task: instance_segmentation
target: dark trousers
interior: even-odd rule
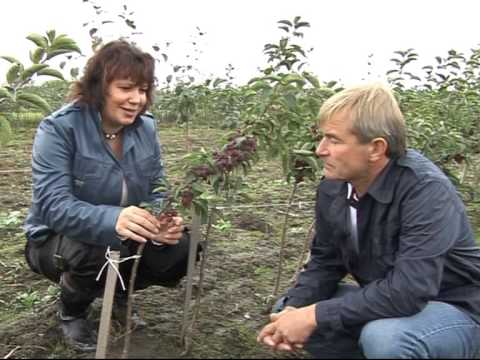
[[[52,236],[46,241],[39,245],[28,241],[25,253],[27,262],[33,271],[45,276],[52,281],[60,284],[62,309],[68,316],[79,316],[85,313],[88,307],[96,297],[103,296],[103,292],[107,270],[103,272],[99,282],[95,279],[106,261],[105,254],[107,249],[103,247],[96,247],[58,234]],[[135,290],[143,289],[153,285],[158,285],[170,287],[175,286],[186,275],[190,237],[186,231],[179,243],[172,246],[168,245],[158,246],[148,242],[145,247],[139,265],[135,283]],[[118,266],[127,290],[123,291],[119,280],[117,282],[117,293],[121,296],[126,296],[134,259],[123,262]],[[123,242],[120,251],[120,257],[125,258],[136,254],[138,243],[128,240]],[[57,260],[61,259],[61,265]]]

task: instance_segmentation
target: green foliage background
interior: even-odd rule
[[[243,85],[234,85],[233,65],[229,64],[224,74],[201,82],[195,79],[195,56],[186,56],[191,59],[185,64],[170,64],[172,72],[157,90],[156,99],[151,110],[160,122],[169,122],[185,129],[185,142],[187,149],[191,146],[189,136],[191,127],[199,125],[232,130],[245,136],[254,136],[258,143],[259,157],[280,158],[286,181],[293,184],[305,181],[315,181],[321,173],[321,165],[313,153],[318,140],[315,121],[319,108],[326,99],[342,88],[342,84],[332,81],[322,81],[309,69],[308,52],[301,44],[310,24],[297,15],[292,20],[278,20],[279,40],[265,45],[263,50],[267,65],[259,70],[259,74]],[[466,200],[477,201],[478,163],[480,148],[480,48],[473,48],[468,55],[452,49],[445,55],[435,56],[433,63],[418,69],[419,55],[411,48],[394,52],[391,60],[392,68],[386,73],[389,82],[395,91],[408,125],[410,146],[421,151],[441,167],[462,192]],[[73,55],[82,53],[73,39],[49,29],[44,35],[31,34],[26,37],[35,45],[30,52],[31,65],[22,64],[13,56],[0,54],[2,60],[12,64],[0,89],[0,146],[5,145],[16,127],[22,124],[35,124],[50,111],[62,106],[71,81],[79,74],[78,69],[70,69],[70,81],[64,74]],[[112,21],[98,18],[86,23],[94,50],[103,42],[102,25]],[[185,169],[212,162],[212,154],[220,149],[211,148],[185,158]],[[137,29],[133,13],[125,8],[125,13],[117,15],[131,34],[124,37],[129,41]],[[168,65],[168,44],[162,47],[156,43],[152,48],[157,61]],[[223,177],[224,188],[231,188],[240,183],[241,173],[236,172]],[[41,75],[56,79],[36,86],[36,79]],[[64,58],[57,69],[49,65],[53,57]],[[95,9],[100,13],[101,5],[96,4]],[[205,34],[198,29],[197,38]],[[209,191],[203,184],[202,192]]]

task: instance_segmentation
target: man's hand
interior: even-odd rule
[[[271,323],[265,326],[260,332],[257,338],[258,342],[266,344],[276,350],[292,351],[303,347],[303,345],[308,339],[317,326],[315,316],[315,304],[306,307],[295,309],[297,308],[287,307],[281,312],[277,314],[271,314]]]
[[[270,316],[270,321],[273,322],[277,320],[278,320],[278,318],[285,314],[285,313],[296,309],[295,307],[291,306],[286,306],[281,312],[275,313],[271,313]]]

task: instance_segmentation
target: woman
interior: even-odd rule
[[[134,255],[139,244],[147,243],[139,266],[135,288],[142,289],[152,285],[174,286],[186,273],[189,238],[184,230],[182,217],[175,217],[168,225],[138,206],[142,201],[153,203],[162,201],[162,195],[152,192],[164,176],[159,144],[156,134],[155,120],[145,112],[151,104],[154,87],[154,58],[125,41],[113,41],[102,47],[87,63],[83,78],[74,84],[69,98],[73,102],[42,121],[37,131],[32,151],[33,201],[26,222],[27,245],[26,258],[32,270],[60,284],[59,319],[66,341],[82,350],[94,350],[96,343],[94,332],[87,321],[87,309],[97,296],[102,296],[105,278],[104,273],[98,282],[96,278],[105,261],[107,247],[120,250],[122,258]],[[126,308],[126,293],[118,286],[115,303],[120,308],[119,313]],[[119,265],[123,280],[127,283],[133,261],[127,261]]]

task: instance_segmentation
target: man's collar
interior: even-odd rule
[[[396,166],[398,159],[391,159],[370,186],[367,190],[367,193],[374,198],[378,202],[387,204],[391,202],[393,198],[393,194],[396,182],[398,181],[397,170],[398,166]],[[323,187],[319,190],[331,196],[336,196],[342,193],[347,197],[348,193],[347,181],[337,180],[328,180],[323,177],[322,179],[327,185]]]
[[[397,180],[397,177],[395,173],[395,167],[396,159],[391,159],[374,181],[368,188],[367,193],[379,202],[387,204],[392,201],[395,184]]]

